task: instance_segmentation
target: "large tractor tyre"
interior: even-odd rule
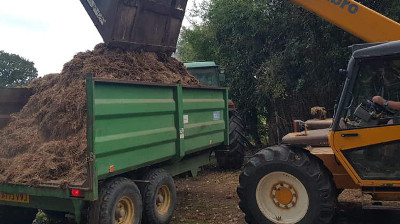
[[[107,182],[103,185],[101,187],[98,201],[92,203],[89,209],[88,220],[88,224],[140,224],[142,217],[142,198],[139,190],[137,186],[133,181],[126,178],[116,178]]]
[[[236,111],[230,111],[229,132],[230,145],[228,151],[216,151],[216,157],[218,165],[220,168],[229,170],[234,169],[239,169],[243,166],[244,160],[245,150],[247,146],[247,140],[244,134],[244,129],[243,121],[240,117]]]
[[[176,189],[173,178],[166,171],[162,169],[155,169],[150,171],[142,178],[150,183],[145,183],[141,189],[143,197],[143,204],[144,208],[143,213],[143,219],[145,223],[150,224],[165,224],[169,223],[172,218],[173,213],[176,205],[177,200]]]
[[[38,211],[37,209],[25,208],[9,206],[0,206],[0,223],[13,224],[28,224],[32,223],[35,218]]]
[[[325,168],[322,162],[307,151],[300,148],[294,148],[283,145],[268,148],[256,154],[246,165],[244,170],[240,176],[240,183],[237,190],[240,200],[239,206],[245,214],[245,218],[248,223],[255,224],[273,223],[282,224],[294,223],[307,224],[325,224],[330,222],[334,214],[334,209],[336,201],[336,190],[333,182],[331,173]]]

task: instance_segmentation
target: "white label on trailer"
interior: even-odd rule
[[[220,112],[218,111],[214,112],[213,113],[213,119],[214,121],[219,120],[220,120]]]
[[[184,124],[188,124],[189,122],[189,115],[185,115],[183,116]]]

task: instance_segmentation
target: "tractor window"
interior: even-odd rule
[[[372,102],[372,98],[375,96],[381,96],[387,100],[396,101],[400,101],[400,58],[392,59],[372,59],[366,60],[360,63],[360,66],[351,96],[352,100],[348,109],[342,114],[342,118],[340,124],[340,129],[350,129],[389,125],[396,124],[400,124],[400,118],[399,111],[386,111],[384,107],[377,105]]]
[[[198,79],[203,86],[207,86],[218,87],[220,86],[219,79],[219,71],[217,67],[200,67],[196,68],[189,68],[188,70],[190,74],[196,77],[196,79]]]
[[[398,162],[400,159],[400,142],[396,141],[397,142],[392,142],[368,146],[356,149],[349,150],[343,151],[343,153],[359,175],[363,180],[400,180],[400,163]]]

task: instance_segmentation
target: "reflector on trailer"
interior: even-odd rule
[[[84,196],[84,191],[77,189],[71,189],[71,196],[74,197],[83,198]]]

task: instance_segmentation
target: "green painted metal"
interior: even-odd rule
[[[88,75],[86,79],[86,85],[87,107],[87,146],[88,150],[87,155],[88,161],[87,166],[88,164],[88,188],[91,189],[88,199],[94,201],[92,200],[97,200],[98,196],[98,184],[97,167],[93,160],[95,159],[94,152],[94,139],[93,132],[94,134],[93,126],[95,117],[94,116],[94,103],[93,99],[94,89],[94,83],[92,79],[91,75]]]
[[[95,166],[98,170],[97,175],[101,179],[154,164],[163,162],[172,161],[176,162],[180,160],[186,155],[225,143],[225,137],[226,123],[224,109],[226,109],[226,101],[224,97],[225,89],[218,88],[189,88],[176,85],[146,85],[134,83],[112,82],[104,80],[95,79],[94,86],[93,101],[94,121],[93,126],[94,144]]]
[[[186,155],[200,150],[218,145],[224,144],[226,127],[226,115],[223,110],[226,109],[226,103],[224,97],[225,89],[212,89],[190,88],[183,88],[183,106],[185,139],[183,149]]]
[[[0,203],[3,205],[19,207],[26,207],[39,209],[46,210],[63,212],[70,213],[75,213],[76,211],[75,206],[82,207],[84,203],[85,202],[79,199],[72,199],[68,198],[68,199],[54,197],[46,196],[30,196],[30,202],[26,204],[25,203],[5,202]]]
[[[82,198],[71,198],[70,194],[72,186],[61,189],[50,185],[34,187],[20,185],[0,184],[0,193],[22,193],[31,195],[31,202],[27,204],[0,201],[0,204],[16,206],[37,208],[75,213],[79,217],[84,204],[98,199],[99,181],[124,173],[155,165],[164,167],[174,175],[189,171],[195,175],[199,167],[208,163],[208,158],[211,147],[228,144],[228,107],[227,90],[223,88],[199,88],[183,87],[179,85],[146,85],[137,83],[105,80],[88,77],[86,81],[87,101],[87,136],[88,152],[87,157],[89,174],[87,183],[83,186],[73,187],[82,190],[86,195]]]
[[[176,88],[175,95],[176,107],[177,111],[176,116],[176,126],[178,129],[178,133],[179,135],[177,139],[177,152],[174,160],[181,160],[184,156],[185,154],[183,149],[184,137],[184,126],[183,107],[183,100],[182,95],[183,89],[182,91],[182,86],[177,86]]]
[[[96,81],[94,91],[94,113],[95,121],[93,125],[94,133],[94,145],[95,163],[98,170],[98,176],[101,178],[110,173],[110,168],[113,167],[113,173],[118,174],[120,170],[135,169],[145,166],[154,161],[158,162],[168,160],[176,155],[176,140],[178,136],[176,126],[175,119],[176,107],[174,97],[174,86],[156,86]]]
[[[206,67],[218,67],[215,62],[211,61],[207,61],[203,62],[185,62],[184,64],[188,69]]]
[[[190,172],[194,178],[197,174],[200,168],[201,167],[210,163],[210,150],[206,150],[199,153],[188,157],[181,161],[177,163],[167,164],[161,167],[162,168],[164,169],[173,176],[175,176],[183,173]]]

